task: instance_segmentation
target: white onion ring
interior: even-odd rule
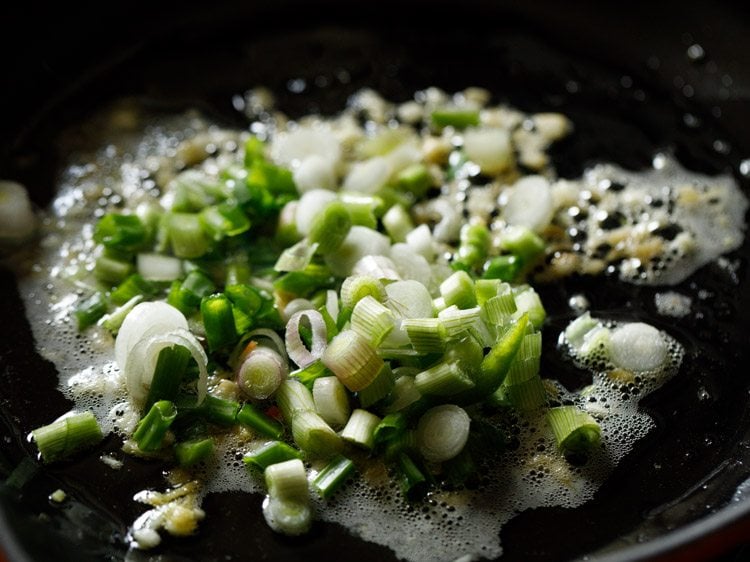
[[[286,326],[285,341],[288,354],[291,360],[301,368],[305,367],[317,359],[320,358],[327,346],[327,330],[325,322],[321,314],[315,310],[304,310],[296,313],[292,316]],[[300,322],[303,316],[307,317],[312,331],[312,346],[310,350],[306,348],[300,336],[299,330]]]
[[[271,340],[275,349],[282,358],[285,363],[288,363],[288,356],[284,342],[278,334],[273,330],[269,328],[258,328],[248,333],[243,339],[243,341],[247,342],[261,338],[266,338]],[[240,363],[244,362],[246,356],[241,356],[239,361]]]
[[[150,336],[179,329],[188,330],[188,323],[184,315],[176,308],[164,302],[143,302],[135,306],[125,318],[117,335],[115,343],[115,359],[122,372],[126,372],[128,359],[134,346],[144,338]]]

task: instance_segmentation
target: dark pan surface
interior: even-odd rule
[[[120,95],[134,95],[166,110],[197,106],[227,124],[245,125],[244,118],[232,108],[231,97],[255,85],[266,85],[279,95],[279,106],[293,117],[312,111],[337,112],[351,93],[367,85],[392,100],[407,100],[415,90],[433,85],[452,91],[473,85],[488,87],[497,98],[527,111],[560,110],[573,120],[577,132],[552,153],[561,177],[575,177],[593,161],[613,161],[634,169],[646,167],[657,150],[671,150],[689,168],[708,173],[733,172],[748,193],[748,181],[737,172],[750,153],[747,100],[750,89],[750,42],[742,33],[748,19],[729,5],[704,6],[703,12],[675,11],[675,5],[617,13],[613,8],[564,14],[557,8],[438,3],[384,4],[355,15],[330,10],[335,4],[282,3],[239,9],[217,6],[192,12],[153,8],[146,19],[123,13],[118,26],[102,27],[102,14],[64,14],[60,25],[38,30],[43,39],[6,66],[15,88],[5,89],[0,176],[16,178],[34,187],[33,198],[41,206],[51,197],[56,161],[53,139],[57,131]],[[566,297],[581,290],[590,297],[593,311],[653,322],[675,334],[688,348],[683,372],[642,404],[658,425],[619,466],[591,502],[576,510],[540,509],[517,515],[501,532],[507,560],[561,560],[601,551],[618,560],[655,556],[727,528],[720,546],[704,540],[690,550],[694,560],[734,545],[750,501],[723,508],[750,473],[748,400],[750,352],[750,282],[747,278],[748,243],[729,258],[738,265],[735,274],[717,265],[709,265],[676,289],[695,298],[691,315],[670,321],[654,312],[654,288],[624,287],[616,282],[576,278],[541,290],[551,320],[545,330],[545,372],[556,372],[564,383],[574,387],[587,382],[553,353],[557,333],[570,317]],[[142,508],[131,499],[136,490],[163,487],[160,465],[131,459],[120,472],[108,469],[97,459],[102,452],[118,450],[120,443],[112,436],[92,453],[53,467],[38,468],[21,491],[0,486],[2,541],[11,560],[115,560],[124,558],[123,533]],[[340,559],[393,560],[390,550],[358,541],[337,525],[317,523],[312,536],[290,542],[273,534],[262,521],[259,495],[222,494],[209,496],[203,506],[209,515],[194,538],[166,541],[158,551],[166,560],[319,559],[343,552]],[[3,478],[34,451],[23,436],[71,407],[56,390],[55,367],[38,355],[10,271],[0,270],[3,316],[14,321],[0,323],[0,474]],[[62,508],[49,505],[46,497],[60,486],[72,495]],[[705,57],[693,62],[685,53],[696,42],[705,47]],[[308,86],[302,93],[291,93],[286,84],[301,77]],[[425,21],[425,9],[439,16],[436,22]],[[19,16],[19,24],[29,25],[30,16]]]

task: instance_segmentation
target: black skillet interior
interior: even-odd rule
[[[278,94],[279,106],[294,117],[312,111],[336,113],[355,90],[370,86],[392,100],[407,100],[415,90],[433,85],[452,91],[473,85],[488,87],[496,98],[528,111],[560,110],[573,120],[577,132],[553,151],[560,176],[576,177],[586,165],[605,159],[633,168],[645,168],[656,150],[672,150],[687,167],[710,173],[731,171],[749,188],[737,170],[750,152],[750,136],[743,125],[750,82],[749,39],[742,34],[747,18],[729,5],[707,5],[696,11],[674,4],[617,12],[615,8],[539,3],[384,3],[363,8],[330,1],[313,5],[280,0],[272,6],[152,7],[140,1],[115,9],[116,22],[95,11],[19,15],[17,22],[36,38],[21,52],[4,50],[5,77],[13,87],[4,89],[1,174],[32,185],[34,201],[43,206],[51,195],[56,161],[52,140],[56,131],[120,95],[135,95],[164,110],[197,106],[226,124],[244,126],[244,118],[232,108],[231,97],[255,85],[266,85]],[[621,560],[644,552],[630,546],[648,539],[647,556],[665,549],[662,534],[708,516],[729,500],[738,483],[747,478],[748,388],[748,243],[731,257],[738,269],[710,265],[676,289],[694,298],[693,313],[679,321],[657,316],[653,304],[655,290],[577,278],[542,290],[550,318],[544,368],[572,387],[586,382],[554,356],[555,336],[568,317],[567,296],[584,290],[595,310],[651,321],[671,331],[687,344],[688,358],[679,376],[642,404],[659,424],[614,472],[593,501],[576,510],[544,509],[521,513],[502,529],[506,560],[560,560],[604,550]],[[19,491],[6,485],[1,490],[3,538],[10,559],[56,560],[121,559],[125,553],[120,538],[141,509],[131,500],[133,493],[147,486],[162,487],[160,466],[132,459],[119,471],[109,470],[97,458],[120,444],[111,437],[95,452],[49,468],[27,463],[29,481]],[[170,560],[329,558],[334,551],[362,561],[394,559],[389,549],[357,541],[336,525],[317,524],[312,536],[290,542],[272,534],[260,518],[260,498],[243,494],[210,495],[203,505],[209,515],[194,538],[167,541],[158,552]],[[2,314],[13,322],[0,322],[0,474],[3,478],[33,452],[22,436],[70,408],[55,389],[55,367],[37,355],[11,273],[1,270]],[[52,507],[46,496],[61,486],[72,496],[62,507]],[[709,526],[699,524],[686,540],[698,538]],[[302,79],[303,91],[290,91],[289,81]],[[749,511],[742,503],[730,521]]]

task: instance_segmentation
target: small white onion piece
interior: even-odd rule
[[[305,158],[298,167],[293,171],[293,176],[298,193],[304,193],[316,189],[334,190],[336,186],[335,162],[316,154]]]
[[[147,398],[160,352],[165,348],[177,345],[187,348],[199,368],[199,377],[197,383],[197,404],[201,403],[207,394],[207,357],[202,347],[194,335],[185,329],[176,329],[169,332],[146,336],[137,341],[130,351],[124,371],[127,390],[130,396],[138,403],[144,402]]]
[[[667,343],[659,330],[645,323],[636,322],[627,324],[614,329],[611,334],[610,345],[610,357],[614,364],[626,370],[636,372],[643,372],[658,369],[665,365],[669,353]]]
[[[420,452],[427,461],[434,462],[442,462],[453,458],[461,452],[468,440],[470,425],[470,419],[467,413],[461,407],[451,404],[444,404],[430,409],[420,418],[417,428],[417,444]]]
[[[403,318],[430,318],[434,316],[432,299],[428,290],[421,282],[413,280],[405,280],[391,283],[385,286],[387,298],[385,302],[386,306],[393,311],[396,318],[394,329],[387,335],[383,343],[384,347],[398,347],[408,344],[410,341],[405,329],[401,326]]]
[[[500,173],[506,170],[513,164],[513,150],[509,132],[505,129],[486,127],[484,128],[471,128],[466,130],[464,134],[464,148],[466,155],[470,160],[478,165],[483,173],[492,175]]]
[[[277,163],[295,168],[312,155],[318,156],[335,166],[341,158],[341,149],[339,141],[332,132],[321,129],[315,129],[307,127],[301,127],[293,131],[280,133],[274,137],[270,151],[272,159]]]
[[[363,257],[369,255],[388,255],[390,248],[390,241],[388,237],[375,230],[355,224],[350,230],[339,249],[335,252],[325,256],[326,263],[330,268],[333,274],[339,277],[346,277],[350,275],[355,264]]]
[[[342,190],[362,193],[373,194],[379,190],[387,181],[391,173],[391,167],[383,157],[375,157],[363,162],[353,165],[344,182]]]
[[[432,275],[432,270],[427,260],[424,256],[415,252],[413,248],[407,244],[401,243],[392,245],[390,254],[392,262],[395,264],[396,270],[400,275],[401,279],[415,280],[426,286],[431,285]]]
[[[288,355],[291,360],[300,367],[303,368],[319,358],[320,358],[327,346],[327,331],[325,322],[321,314],[315,310],[304,310],[296,313],[292,316],[286,326],[285,337],[285,341]],[[312,343],[310,351],[307,349],[299,334],[300,323],[303,317],[308,319],[312,333]]]
[[[432,233],[426,223],[418,226],[406,235],[406,244],[412,248],[417,253],[421,255],[429,262],[433,261],[435,258],[435,244]]]
[[[547,227],[552,219],[554,210],[552,193],[549,182],[543,176],[527,176],[517,181],[503,196],[504,201],[503,214],[504,219],[511,225],[528,227],[532,231],[540,232]]]
[[[305,237],[309,233],[315,219],[323,210],[328,204],[337,199],[336,193],[323,189],[313,189],[303,194],[298,203],[295,210],[295,221],[298,232]]]
[[[138,272],[144,279],[154,281],[172,281],[181,277],[183,273],[182,265],[182,261],[175,257],[156,254],[141,253],[137,255],[137,268]]]
[[[358,260],[352,269],[352,275],[357,276],[366,276],[381,280],[400,280],[401,278],[394,263],[390,258],[380,255],[367,255]]]

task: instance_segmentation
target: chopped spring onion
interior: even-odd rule
[[[189,213],[172,213],[170,217],[167,229],[173,255],[179,258],[195,258],[203,256],[210,249],[210,241],[200,219],[200,215]]]
[[[341,201],[332,201],[326,205],[322,212],[313,219],[308,235],[308,239],[311,244],[318,244],[317,249],[321,254],[328,254],[339,249],[339,248],[346,238],[352,225],[352,220],[346,206]]]
[[[269,495],[264,502],[263,507],[264,516],[273,530],[292,536],[302,534],[309,530],[312,519],[309,497],[308,485],[304,465],[300,459],[292,459],[268,466],[264,472],[265,480]]]
[[[151,335],[152,331],[159,328],[155,326],[150,330],[146,330],[146,335],[134,344],[127,357],[125,364],[120,366],[126,377],[126,386],[129,394],[137,402],[145,402],[152,382],[159,354],[163,348],[177,345],[188,349],[199,370],[195,400],[198,404],[205,398],[207,386],[207,358],[204,350],[194,335],[185,329],[177,329]],[[118,334],[118,341],[123,332],[126,322],[130,318],[130,314],[125,320]]]
[[[258,410],[257,406],[247,403],[241,406],[235,417],[237,423],[250,428],[254,430],[258,433],[267,437],[278,439],[283,435],[284,431],[282,424],[275,419]]]
[[[237,381],[240,388],[250,398],[261,400],[268,398],[275,392],[288,373],[287,364],[277,352],[265,347],[258,347],[247,355],[238,370]]]
[[[491,244],[489,228],[482,222],[475,222],[464,225],[461,229],[460,234],[460,244],[454,262],[455,267],[468,270],[476,267],[485,260]]]
[[[139,422],[133,434],[133,438],[137,444],[139,449],[146,452],[159,450],[163,446],[167,432],[177,415],[177,411],[173,403],[167,400],[162,400],[153,404],[149,411]]]
[[[214,442],[212,438],[204,438],[178,443],[174,446],[174,454],[180,466],[185,467],[192,466],[206,459],[212,455],[214,451]]]
[[[198,409],[207,421],[222,426],[234,426],[237,422],[237,416],[240,410],[240,404],[234,401],[221,398],[208,394]]]
[[[33,438],[45,463],[55,462],[66,458],[77,452],[96,445],[104,438],[96,418],[91,412],[84,412],[67,415],[50,424],[37,428],[30,433]]]
[[[351,317],[351,328],[361,336],[368,340],[373,346],[377,347],[394,327],[395,319],[391,310],[379,302],[374,297],[368,295],[357,302],[353,309]]]
[[[386,293],[382,282],[378,279],[366,276],[349,276],[343,282],[341,288],[341,298],[343,307],[353,309],[356,304],[362,299],[369,296],[380,302],[384,302],[386,298]]]
[[[238,338],[234,317],[232,303],[224,294],[215,294],[208,296],[202,298],[200,305],[200,310],[204,326],[209,349],[212,351],[226,347],[236,342]]]
[[[384,362],[382,368],[371,384],[358,392],[358,396],[360,404],[363,408],[368,408],[388,396],[394,387],[395,379],[389,364]]]
[[[307,480],[307,475],[305,471],[305,467],[300,459],[292,459],[279,463],[273,464],[264,470],[264,474],[266,481],[266,486],[270,495],[281,500],[287,500],[306,501],[308,497]]]
[[[451,459],[460,453],[468,439],[471,420],[465,410],[453,404],[444,404],[430,409],[421,416],[417,428],[417,441],[420,452],[425,459],[432,462],[441,462]]]
[[[423,196],[427,190],[435,184],[435,180],[426,166],[420,163],[416,163],[408,166],[398,173],[395,180],[397,187],[412,194],[417,197]]]
[[[531,287],[525,287],[515,294],[515,301],[517,310],[514,316],[519,317],[524,314],[528,314],[529,319],[532,325],[538,329],[542,326],[546,317],[546,313],[538,293]]]
[[[108,248],[129,252],[135,251],[144,245],[148,237],[148,230],[138,216],[113,213],[108,213],[98,221],[94,230],[94,240]]]
[[[588,453],[600,444],[601,430],[599,425],[591,415],[573,406],[561,406],[548,410],[547,419],[554,433],[558,446],[563,453],[580,454]]]
[[[391,394],[390,402],[385,409],[386,412],[398,412],[404,410],[421,399],[422,395],[417,388],[414,377],[405,375],[396,379],[393,390]]]
[[[190,350],[183,346],[175,345],[161,348],[158,354],[151,383],[145,403],[144,410],[148,411],[155,402],[162,400],[173,400],[177,394],[189,362],[192,357]]]
[[[404,432],[407,426],[407,420],[406,415],[402,412],[394,412],[386,415],[380,422],[374,430],[373,440],[375,445],[379,445],[391,440],[396,436]]]
[[[314,380],[312,394],[316,412],[333,428],[343,427],[348,420],[351,412],[348,395],[344,386],[336,376],[323,376]]]
[[[498,388],[505,378],[513,360],[521,346],[528,326],[528,316],[524,315],[506,331],[484,357],[479,370],[474,377],[475,387],[460,395],[455,399],[461,403],[468,403],[482,399],[490,395]]]
[[[346,425],[341,433],[341,438],[346,441],[355,445],[371,450],[374,445],[374,434],[376,427],[380,424],[381,420],[379,417],[363,409],[355,409],[352,413]]]
[[[523,264],[533,263],[539,256],[543,254],[545,246],[544,242],[535,232],[524,226],[514,225],[510,225],[503,230],[500,239],[500,244],[502,249],[518,257]]]
[[[74,313],[79,331],[83,331],[90,326],[96,324],[98,320],[106,314],[108,309],[107,301],[105,295],[101,292],[97,292],[92,295],[80,303],[76,308]]]
[[[440,284],[440,293],[447,307],[454,305],[461,309],[467,309],[476,306],[476,298],[474,288],[474,283],[469,274],[463,271],[457,271]]]
[[[318,359],[308,365],[304,368],[292,372],[290,376],[302,383],[310,390],[312,390],[314,385],[314,381],[321,377],[334,376],[332,372]]]
[[[410,499],[414,499],[424,494],[429,483],[424,473],[407,453],[402,452],[396,457],[397,465],[400,477],[400,485],[403,495]]]
[[[168,303],[187,315],[191,314],[197,310],[200,305],[202,298],[207,296],[214,292],[216,288],[214,284],[206,274],[198,270],[192,270],[185,278],[182,282],[174,280],[167,298]]]
[[[309,365],[322,356],[326,348],[327,342],[327,333],[325,321],[320,313],[315,310],[304,310],[293,314],[287,323],[285,334],[285,339],[287,352],[291,360],[299,366],[303,368]],[[311,337],[312,341],[309,351],[301,339],[300,330],[303,326],[302,322],[303,318],[308,321],[311,332]]]
[[[97,258],[94,268],[94,274],[97,279],[102,282],[111,285],[116,285],[124,281],[127,277],[133,273],[133,265],[128,259],[119,259],[115,257],[104,254]]]
[[[133,310],[133,308],[143,300],[142,296],[139,295],[134,297],[129,301],[120,306],[111,312],[103,316],[99,319],[98,324],[110,331],[114,335],[116,335],[128,314]]]
[[[303,271],[310,264],[313,257],[319,246],[317,242],[311,243],[308,239],[304,239],[289,247],[281,253],[274,266],[275,270],[281,272]]]
[[[503,217],[511,227],[519,226],[527,229],[531,232],[541,232],[550,222],[553,216],[554,209],[553,198],[548,180],[541,175],[524,176],[502,194],[505,200],[503,211]],[[527,254],[515,251],[505,246],[505,248],[525,259]],[[537,237],[539,244],[534,244],[535,247],[543,249],[545,244]]]
[[[281,441],[270,441],[250,451],[243,456],[243,462],[249,468],[255,468],[264,471],[268,466],[294,459],[301,459],[302,455],[300,451]]]
[[[494,257],[486,261],[484,265],[482,277],[486,279],[498,279],[507,282],[512,282],[517,278],[522,269],[523,263],[519,257],[511,254]]]
[[[297,410],[292,417],[292,436],[296,444],[305,452],[316,457],[326,458],[340,451],[342,447],[341,438],[314,410]]]
[[[530,411],[535,410],[547,404],[547,397],[544,385],[538,373],[530,378],[515,384],[507,384],[506,380],[495,394],[501,403],[505,402],[523,411]]]
[[[355,465],[351,460],[341,455],[337,455],[316,475],[312,482],[313,489],[324,499],[329,499],[346,481],[355,472]]]
[[[417,390],[423,395],[446,396],[451,396],[470,389],[474,387],[474,383],[472,380],[456,362],[444,362],[442,361],[430,368],[417,374],[414,380]]]
[[[364,389],[375,380],[383,365],[383,360],[378,356],[374,347],[364,338],[352,330],[344,330],[333,338],[323,353],[321,360],[341,381],[350,391],[358,391]]]
[[[401,325],[405,329],[409,339],[414,349],[420,353],[441,353],[445,350],[447,339],[446,332],[441,319],[437,318],[404,318]]]
[[[145,280],[152,281],[172,281],[180,278],[183,273],[183,267],[182,260],[175,257],[151,253],[139,253],[136,258],[136,265],[137,271]]]
[[[406,209],[401,204],[395,204],[383,215],[382,220],[383,226],[393,242],[405,242],[407,234],[414,229],[414,225]]]
[[[154,283],[148,281],[139,274],[136,273],[129,276],[110,293],[110,301],[115,304],[119,305],[123,305],[137,296],[150,297],[156,294],[157,290]]]
[[[291,423],[296,412],[308,410],[315,411],[315,405],[311,391],[299,381],[295,379],[290,378],[281,383],[275,396],[277,404],[285,420]]]
[[[434,125],[438,127],[445,127],[449,126],[461,129],[479,124],[479,111],[473,108],[451,107],[442,108],[434,110],[431,114],[431,120]]]

